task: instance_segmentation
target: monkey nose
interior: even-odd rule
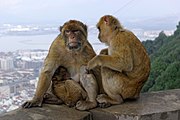
[[[70,39],[75,39],[75,36],[71,36]]]

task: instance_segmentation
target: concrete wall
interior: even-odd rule
[[[0,120],[180,120],[180,89],[175,89],[177,90],[171,90],[159,92],[146,93],[142,94],[141,95],[139,99],[135,101],[127,101],[124,103],[120,105],[115,105],[105,109],[100,108],[96,108],[92,110],[88,111],[80,111],[76,110],[73,108],[68,108],[67,106],[63,105],[45,105],[44,104],[42,108],[36,108],[24,109],[20,108],[14,111],[0,115]]]

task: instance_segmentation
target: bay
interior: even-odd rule
[[[18,50],[35,49],[39,49],[48,50],[50,46],[53,41],[57,36],[59,34],[49,34],[47,35],[36,35],[14,36],[1,36],[0,39],[0,52],[12,52]],[[97,34],[92,34],[90,33],[88,37],[89,42],[91,43],[95,51],[98,53],[100,50],[101,49],[105,47],[106,46],[97,39]]]

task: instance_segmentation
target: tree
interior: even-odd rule
[[[148,40],[143,42],[144,45],[147,50],[151,60],[151,68],[150,75],[148,80],[145,84],[142,90],[142,92],[153,91],[171,89],[180,88],[180,44],[180,21],[179,24],[178,23],[177,28],[172,36],[166,36],[163,31],[161,32],[157,38],[153,41]]]

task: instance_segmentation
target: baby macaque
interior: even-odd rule
[[[85,99],[87,95],[86,93],[80,85],[80,84],[70,78],[70,75],[66,68],[62,66],[60,66],[55,72],[52,78],[52,87],[51,89],[52,93],[56,96],[54,96],[48,93],[45,94],[44,99],[45,99],[44,101],[45,103],[58,104],[64,103],[70,107],[74,107],[78,100]]]

